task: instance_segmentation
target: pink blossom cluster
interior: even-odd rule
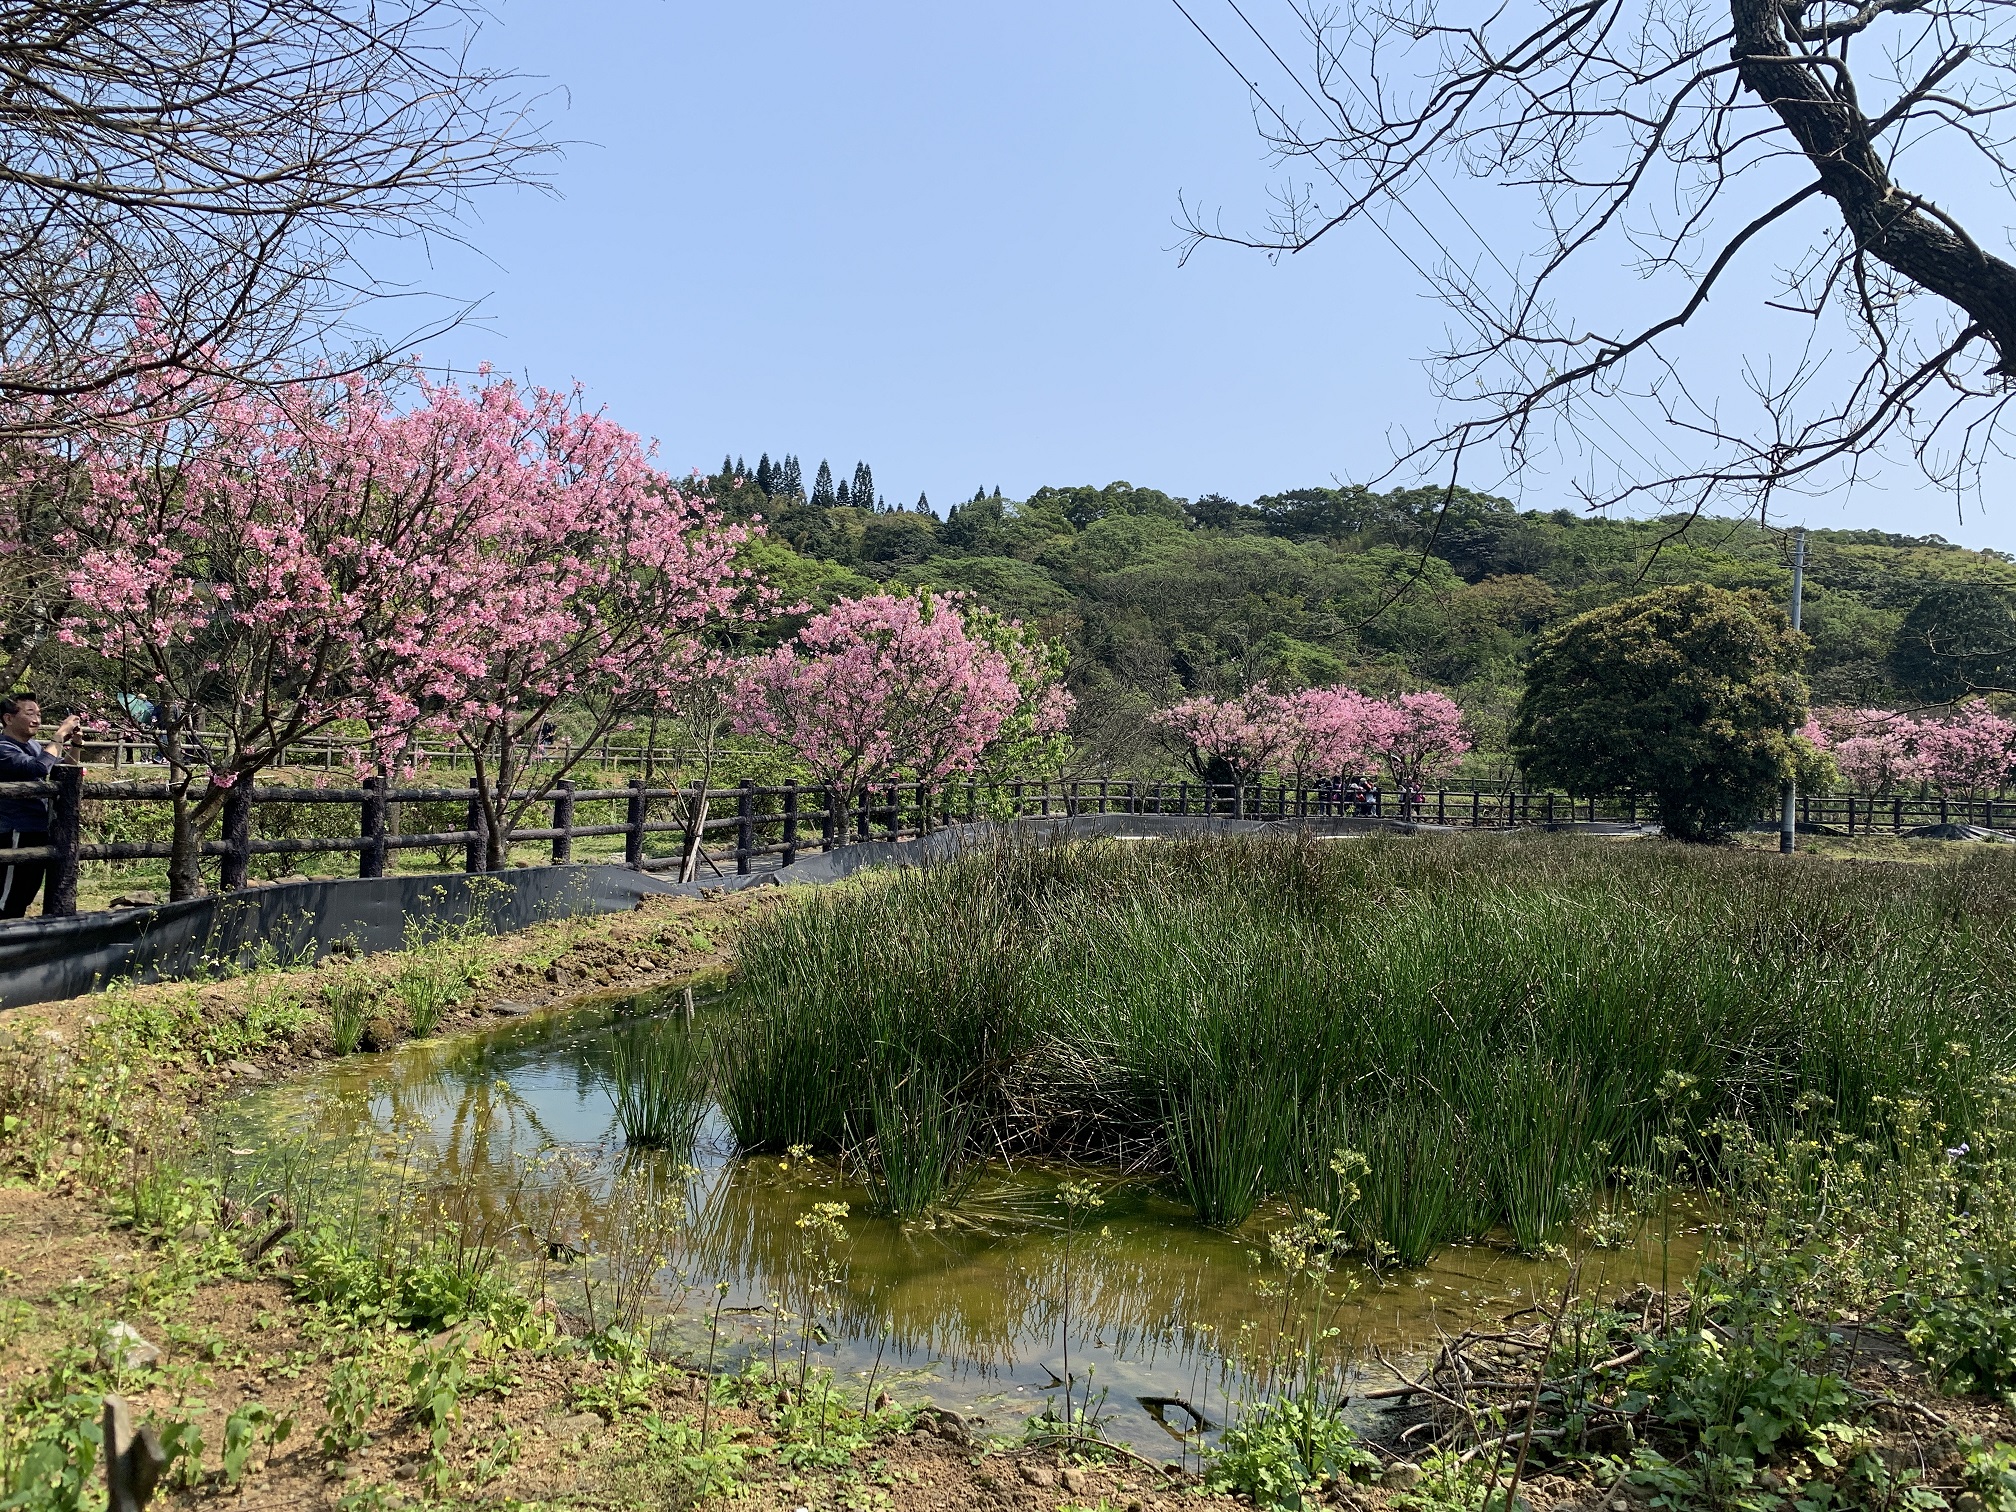
[[[1919,719],[1887,709],[1819,708],[1800,733],[1816,747],[1831,756],[1845,784],[1855,792],[1873,794],[1926,788],[1955,795],[1997,792],[2009,779],[2016,764],[2016,723],[1997,715],[1981,700],[1973,698],[1942,718]]]
[[[1280,768],[1301,782],[1368,775],[1382,766],[1393,783],[1420,785],[1450,770],[1471,747],[1459,706],[1442,693],[1417,691],[1382,700],[1342,685],[1279,694],[1263,683],[1232,699],[1191,698],[1154,713],[1151,720],[1185,743],[1198,770],[1221,760],[1241,783],[1255,781],[1264,772]]]
[[[748,663],[733,703],[734,728],[773,739],[791,748],[821,782],[854,795],[875,782],[899,778],[929,782],[976,769],[990,745],[1016,724],[1039,738],[1062,732],[1073,706],[1069,693],[1055,683],[1051,666],[1026,639],[1010,634],[1001,646],[976,633],[959,595],[882,595],[842,601],[812,618],[790,642]]]

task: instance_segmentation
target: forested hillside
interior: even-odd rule
[[[1377,693],[1432,685],[1452,692],[1470,713],[1488,762],[1517,692],[1521,658],[1535,633],[1563,617],[1658,585],[1694,581],[1788,596],[1790,533],[1725,518],[1676,523],[1593,518],[1571,509],[1521,511],[1504,499],[1463,492],[1437,524],[1441,490],[1300,489],[1240,503],[1213,494],[1190,500],[1133,484],[1040,489],[1021,501],[981,492],[940,519],[926,504],[893,510],[877,496],[867,467],[837,487],[824,467],[807,495],[795,461],[755,469],[732,466],[713,481],[721,502],[736,515],[763,514],[771,531],[762,553],[787,590],[815,602],[888,584],[963,590],[1067,643],[1085,740],[1108,762],[1150,758],[1140,713],[1185,691],[1223,691],[1264,677],[1281,686],[1347,681]],[[1911,706],[2016,683],[2016,565],[2005,553],[1958,548],[1936,537],[1825,530],[1810,533],[1804,625],[1814,644],[1809,674],[1818,703]]]

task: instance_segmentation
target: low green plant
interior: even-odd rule
[[[679,1502],[690,1506],[713,1498],[730,1498],[741,1491],[741,1476],[749,1456],[748,1450],[736,1441],[741,1432],[704,1434],[701,1427],[686,1418],[667,1418],[653,1414],[640,1420],[641,1442],[648,1465],[671,1481]]]
[[[361,1356],[338,1361],[331,1369],[324,1397],[326,1419],[317,1441],[326,1458],[340,1461],[369,1445],[368,1422],[380,1403],[381,1362]]]
[[[2000,1259],[1976,1253],[1962,1257],[1954,1269],[1956,1285],[1950,1292],[1914,1295],[1908,1302],[1907,1342],[1931,1364],[1936,1379],[1946,1389],[1961,1393],[2005,1392],[2016,1385],[2016,1270]]]
[[[26,1421],[0,1421],[0,1509],[40,1512],[85,1512],[89,1487],[102,1450],[101,1399],[87,1391],[36,1404]]]
[[[1650,1408],[1665,1432],[1679,1435],[1703,1457],[1764,1464],[1789,1449],[1825,1446],[1830,1430],[1848,1419],[1852,1399],[1845,1382],[1826,1365],[1832,1340],[1826,1331],[1792,1310],[1784,1297],[1757,1285],[1725,1287],[1712,1269],[1703,1272],[1688,1323],[1646,1342],[1646,1356],[1629,1377],[1635,1399]]]
[[[425,1476],[437,1493],[447,1490],[452,1475],[446,1452],[461,1418],[461,1394],[469,1374],[466,1348],[458,1337],[439,1345],[416,1350],[407,1370],[408,1416],[429,1440]]]
[[[430,1335],[473,1319],[507,1329],[520,1323],[530,1308],[500,1269],[499,1258],[490,1246],[459,1243],[455,1225],[423,1242],[403,1245],[378,1236],[345,1232],[334,1225],[312,1226],[294,1246],[293,1286],[298,1299],[328,1308],[359,1324],[383,1319],[411,1331]]]
[[[245,999],[242,1017],[243,1032],[250,1043],[264,1045],[292,1039],[314,1021],[315,1015],[295,974],[284,970],[272,969],[257,972],[250,983]]]
[[[128,1185],[116,1212],[136,1232],[153,1239],[175,1239],[198,1223],[211,1221],[215,1213],[217,1198],[215,1181],[150,1151],[134,1153]]]
[[[433,1034],[448,1009],[462,1002],[484,980],[481,961],[488,934],[486,920],[491,891],[476,886],[486,879],[477,879],[470,885],[476,893],[474,913],[460,922],[430,924],[414,918],[405,925],[400,965],[393,979],[393,989],[407,1010],[409,1031],[418,1039]]]
[[[220,1462],[223,1481],[226,1486],[235,1487],[241,1483],[254,1453],[262,1445],[266,1448],[269,1460],[276,1447],[291,1435],[295,1423],[290,1416],[278,1415],[263,1404],[249,1402],[230,1413],[226,1419]]]
[[[1962,1463],[1961,1478],[1968,1488],[1983,1500],[1987,1512],[2016,1512],[2016,1444],[1970,1437],[1966,1442],[1967,1451]]]
[[[1253,1403],[1223,1432],[1217,1445],[1208,1452],[1205,1485],[1209,1491],[1243,1495],[1259,1505],[1297,1507],[1326,1480],[1368,1478],[1380,1465],[1337,1412],[1316,1401],[1291,1395]]]

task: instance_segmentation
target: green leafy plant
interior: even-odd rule
[[[367,1446],[371,1440],[366,1426],[378,1406],[382,1363],[357,1356],[337,1362],[331,1370],[323,1401],[328,1416],[317,1440],[324,1454],[332,1460],[340,1460]]]
[[[220,1460],[224,1484],[234,1487],[241,1483],[254,1453],[261,1444],[266,1447],[269,1459],[274,1449],[291,1434],[295,1423],[290,1416],[278,1415],[262,1404],[248,1403],[233,1411],[226,1419]]]
[[[1961,1477],[1969,1489],[1982,1499],[1988,1512],[2016,1512],[2016,1445],[2001,1441],[1987,1442],[1977,1437],[1967,1440],[1967,1452],[1962,1464]]]
[[[668,1419],[654,1414],[641,1420],[642,1442],[651,1458],[669,1471],[686,1504],[696,1504],[712,1498],[725,1498],[737,1494],[741,1487],[740,1477],[748,1458],[748,1450],[734,1440],[738,1435],[719,1433],[704,1436],[700,1427],[684,1417]]]
[[[1225,1432],[1207,1458],[1206,1489],[1248,1496],[1258,1505],[1296,1507],[1326,1479],[1366,1479],[1378,1468],[1379,1460],[1360,1445],[1357,1435],[1335,1411],[1304,1397],[1286,1396],[1251,1404]]]
[[[461,1393],[467,1379],[467,1353],[460,1339],[452,1339],[443,1345],[417,1350],[408,1368],[409,1417],[428,1436],[427,1479],[437,1492],[447,1490],[451,1474],[446,1452],[461,1418]]]

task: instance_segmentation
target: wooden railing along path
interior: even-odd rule
[[[1113,779],[1046,782],[882,783],[849,805],[837,792],[809,784],[757,785],[752,781],[711,789],[702,836],[732,832],[733,849],[709,848],[705,862],[717,872],[726,860],[745,876],[761,864],[790,865],[804,851],[831,849],[849,839],[904,839],[990,815],[1008,817],[1102,813],[1216,815],[1251,820],[1362,814],[1475,829],[1638,821],[1639,805],[1480,785],[1408,794],[1388,789],[1355,794],[1276,780],[1249,786]],[[227,796],[219,838],[201,842],[202,855],[217,858],[222,889],[244,888],[253,855],[356,853],[360,878],[384,876],[396,850],[464,846],[466,872],[483,871],[489,850],[484,809],[469,788],[395,787],[367,778],[358,787],[246,787]],[[0,798],[46,798],[52,813],[50,845],[0,852],[0,859],[50,863],[44,915],[74,914],[81,863],[169,858],[168,841],[85,841],[84,804],[166,804],[173,794],[165,782],[85,781],[83,767],[62,766],[47,781],[0,783]],[[623,788],[582,789],[562,780],[549,795],[551,824],[513,829],[509,844],[550,841],[552,862],[570,862],[576,839],[622,836],[624,864],[654,871],[679,865],[680,855],[649,856],[649,836],[688,833],[684,820],[650,818],[652,803],[670,800],[691,809],[695,788],[651,787],[634,778]],[[1897,832],[1936,822],[2016,826],[2016,799],[1801,798],[1800,820],[1852,833]],[[352,805],[358,814],[355,836],[260,837],[253,816],[262,805]],[[404,804],[466,802],[463,827],[401,834],[396,810]],[[621,822],[581,823],[582,806],[621,807]]]

